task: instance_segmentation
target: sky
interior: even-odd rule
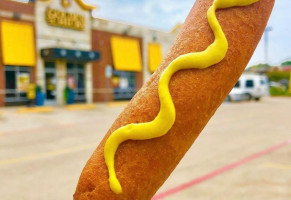
[[[146,26],[166,31],[170,31],[176,24],[184,21],[195,1],[196,0],[117,0],[86,0],[87,2],[91,2],[99,6],[99,10],[93,11],[93,16],[128,23],[138,25]],[[269,56],[268,63],[272,65],[279,65],[286,60],[291,60],[291,27],[289,23],[291,20],[291,0],[276,0],[275,6],[273,12],[269,21],[268,26],[273,28],[269,33]],[[262,39],[257,48],[249,64],[249,66],[261,63],[266,63],[264,52],[264,40]]]

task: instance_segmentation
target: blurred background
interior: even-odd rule
[[[195,1],[191,0],[180,1],[176,0],[106,0],[0,0],[0,192],[0,199],[9,200],[22,199],[26,200],[71,199],[82,169],[93,151],[117,116],[160,64],[173,42]],[[169,179],[153,199],[257,199],[271,199],[290,200],[291,170],[290,124],[291,102],[291,37],[290,16],[291,0],[277,0],[272,14],[263,36],[246,70],[206,128]]]

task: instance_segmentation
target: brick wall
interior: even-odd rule
[[[13,1],[7,0],[0,0],[0,10],[10,11],[15,13],[19,13],[26,14],[34,15],[34,11],[35,3],[29,2],[31,3],[21,3]]]
[[[0,107],[4,106],[4,99],[5,94],[4,91],[5,93],[4,87],[5,89],[4,82],[4,68],[2,62],[2,55],[0,52]]]
[[[93,101],[97,102],[109,100],[109,101],[113,100],[113,89],[111,81],[111,78],[109,81],[105,76],[105,70],[107,65],[109,65],[113,66],[112,54],[111,51],[110,38],[115,35],[119,35],[114,33],[106,32],[102,31],[92,30],[92,49],[95,51],[99,51],[101,55],[101,59],[98,61],[93,63],[92,76],[93,74]],[[141,87],[143,82],[143,73],[141,72],[137,72],[136,75],[136,82],[137,89],[138,91]],[[142,38],[128,36],[120,35],[119,36],[130,38],[138,39],[141,49],[141,57],[142,55]]]
[[[0,43],[0,107],[4,106],[5,94],[5,82],[4,67],[3,62],[2,49],[1,40]],[[1,34],[1,25],[0,27],[0,41],[2,37]],[[2,20],[0,17],[0,24]]]

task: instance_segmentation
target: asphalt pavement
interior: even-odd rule
[[[291,200],[291,192],[291,98],[265,98],[258,102],[246,102],[224,103],[220,108],[173,173],[157,193],[154,199],[181,200],[259,200],[263,199],[274,200]],[[21,114],[16,112],[17,108],[1,108],[0,122],[0,200],[68,200],[72,198],[80,173],[86,162],[118,114],[122,111],[124,104],[116,106],[108,106],[104,104],[97,104],[96,110],[71,111],[56,107],[51,113]]]

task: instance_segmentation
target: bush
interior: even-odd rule
[[[38,92],[42,92],[42,88],[39,84],[38,86],[37,84],[36,89],[37,94]]]
[[[278,82],[279,81],[283,79],[286,79],[291,80],[289,79],[290,77],[290,72],[280,71],[270,71],[272,72],[268,72],[267,75],[269,80],[272,81]]]
[[[270,87],[270,95],[273,96],[291,96],[291,92],[290,94],[288,90],[286,90],[282,89],[284,88],[276,87]]]
[[[277,87],[270,87],[270,95],[273,96],[280,96],[285,95],[286,91],[281,88]]]

